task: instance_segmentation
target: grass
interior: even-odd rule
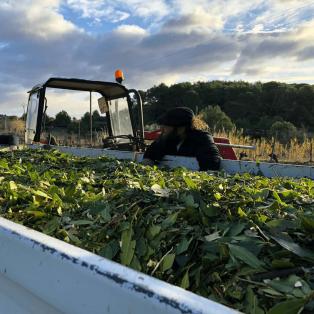
[[[214,132],[214,136],[221,137],[227,137],[232,144],[251,145],[256,146],[256,150],[244,150],[240,148],[234,148],[238,157],[243,150],[247,155],[247,159],[254,160],[267,161],[271,160],[269,155],[272,151],[272,147],[274,146],[274,152],[278,158],[279,162],[288,163],[313,163],[314,145],[314,139],[312,138],[305,137],[304,141],[300,142],[296,139],[292,139],[289,143],[285,145],[280,143],[272,138],[270,139],[263,138],[259,139],[254,139],[248,136],[243,135],[243,133],[234,129],[233,131],[229,132]]]
[[[238,157],[243,150],[247,155],[246,159],[252,160],[269,161],[270,159],[269,155],[272,151],[272,147],[274,144],[274,153],[277,155],[279,162],[286,163],[302,163],[313,164],[314,156],[310,157],[312,150],[312,155],[314,155],[314,138],[305,137],[304,141],[300,143],[297,139],[293,139],[285,146],[272,138],[270,139],[263,138],[259,139],[254,139],[248,136],[243,135],[241,131],[235,129],[230,132],[214,132],[214,136],[221,137],[227,137],[232,144],[251,145],[256,146],[256,150],[244,150],[239,148],[235,148],[235,151]],[[78,134],[69,134],[64,131],[57,132],[59,131],[54,130],[53,134],[57,139],[58,145],[78,145]],[[101,138],[107,136],[99,132],[93,136],[94,146],[97,147],[101,147],[102,143]],[[90,139],[89,135],[85,136],[81,135],[80,146],[88,146],[90,143]],[[14,124],[9,124],[9,131],[13,133],[20,133],[17,131],[18,127]],[[153,130],[158,129],[158,125],[154,124],[147,127],[147,130]],[[21,141],[22,143],[24,138],[21,135]],[[25,131],[20,125],[21,130]],[[12,121],[12,123],[16,123],[16,121]]]

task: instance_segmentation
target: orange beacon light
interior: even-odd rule
[[[115,71],[115,78],[117,82],[121,84],[124,79],[124,76],[122,70],[119,70],[119,69]]]

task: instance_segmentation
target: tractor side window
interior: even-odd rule
[[[114,136],[123,135],[132,135],[133,137],[133,131],[132,127],[130,114],[128,105],[127,98],[121,98],[119,99],[113,100],[109,102],[109,111],[111,123],[112,131]],[[122,142],[126,142],[129,140],[124,139],[120,139],[117,141]]]

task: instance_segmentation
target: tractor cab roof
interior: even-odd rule
[[[70,78],[72,79],[64,78],[50,78],[43,84],[34,86],[30,92],[31,93],[43,87],[55,88],[62,89],[94,92],[98,92],[106,98],[110,100],[111,99],[115,99],[127,96],[128,91],[126,87],[120,84],[112,82],[107,82],[97,81],[78,79]]]

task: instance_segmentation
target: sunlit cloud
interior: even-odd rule
[[[173,84],[177,82],[218,79],[258,81],[275,80],[290,82],[296,81],[313,82],[314,43],[314,5],[313,1],[281,0],[256,0],[248,1],[228,0],[151,1],[137,0],[45,0],[8,0],[0,2],[0,89],[2,96],[0,104],[0,110],[9,113],[21,112],[21,104],[27,100],[27,91],[35,84],[44,82],[50,77],[73,77],[108,81],[112,81],[114,72],[118,67],[124,70],[126,78],[125,84],[130,88],[145,89],[161,83]],[[70,102],[68,94],[59,102],[53,93],[53,101],[50,110]],[[69,105],[69,110],[75,111],[75,106]]]

